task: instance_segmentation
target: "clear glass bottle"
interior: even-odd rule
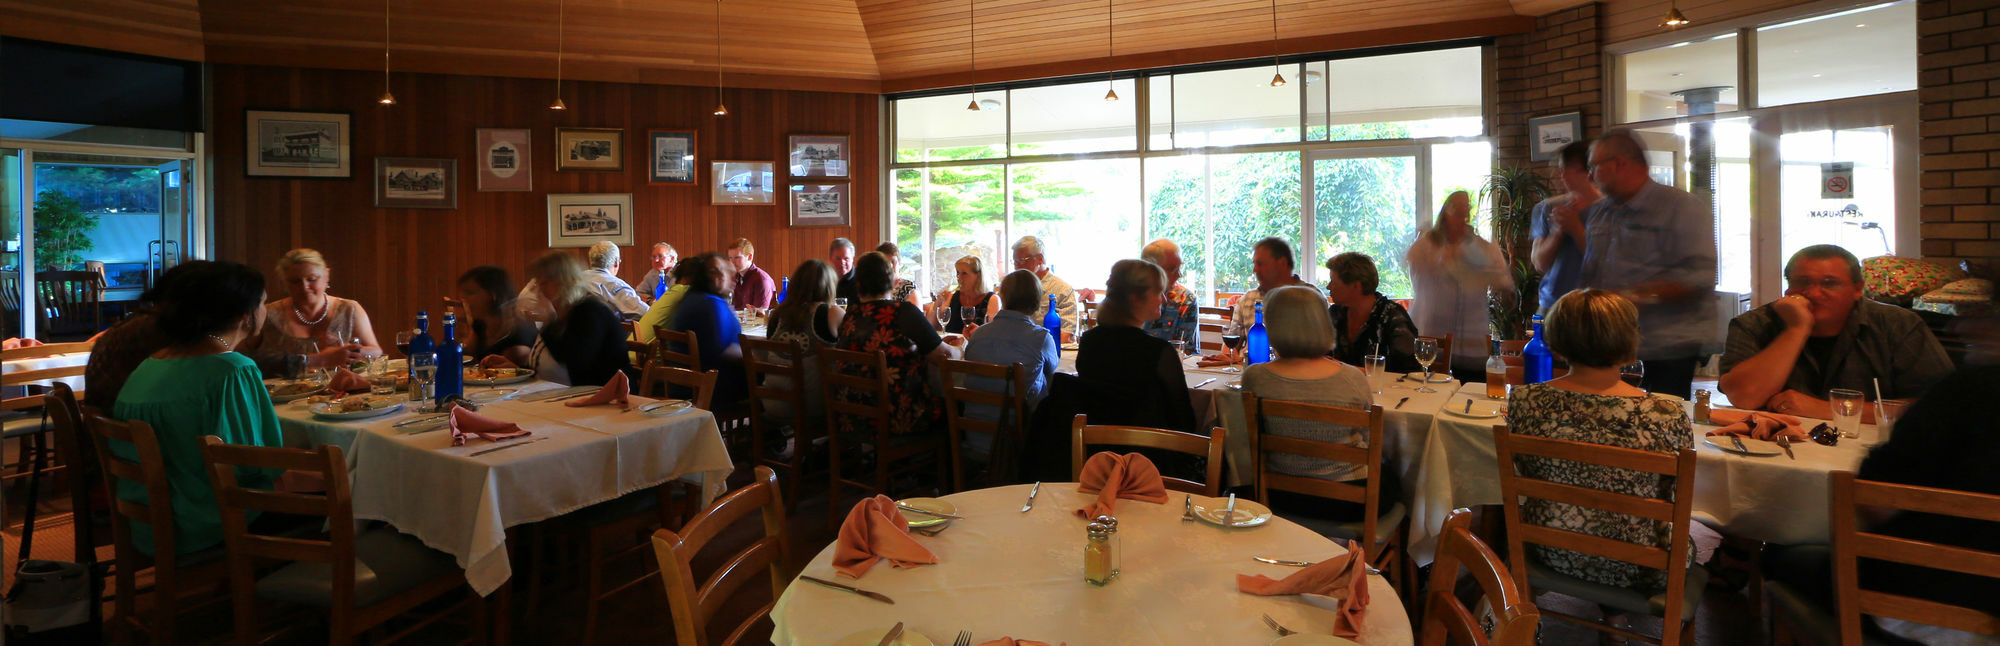
[[[1110,541],[1110,529],[1101,523],[1091,523],[1087,528],[1087,541],[1084,552],[1085,581],[1093,585],[1103,586],[1112,579],[1113,548]]]
[[[1118,520],[1114,516],[1106,515],[1100,515],[1094,519],[1094,523],[1104,525],[1109,529],[1112,557],[1111,571],[1114,579],[1122,573],[1122,539],[1118,531]]]
[[[1489,357],[1485,363],[1486,397],[1495,400],[1504,400],[1507,396],[1507,366],[1502,357],[1502,342],[1496,339],[1492,342]]]

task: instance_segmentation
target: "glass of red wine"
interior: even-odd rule
[[[395,345],[399,352],[406,357],[409,355],[409,344],[414,335],[414,330],[401,330],[396,333],[395,341]]]
[[[1640,388],[1644,375],[1644,366],[1642,361],[1636,360],[1620,368],[1620,376],[1622,381],[1636,388]]]
[[[1247,338],[1241,334],[1223,334],[1221,339],[1231,358],[1236,357],[1243,349]]]

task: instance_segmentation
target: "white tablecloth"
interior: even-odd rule
[[[0,362],[0,374],[9,374],[19,372],[86,365],[90,356],[88,351],[53,355],[45,357]],[[85,387],[85,378],[81,375],[71,377],[41,380],[27,383],[50,385],[57,382],[66,383],[75,391],[82,391]],[[10,379],[5,385],[12,386],[28,385],[26,383],[16,383]]]
[[[965,517],[937,537],[917,537],[939,557],[940,564],[901,569],[880,562],[859,581],[836,577],[831,567],[832,547],[824,549],[805,567],[803,574],[854,585],[892,597],[894,606],[795,579],[773,609],[773,643],[782,646],[831,644],[855,631],[885,632],[895,621],[939,644],[950,644],[960,630],[971,630],[975,644],[1005,636],[1076,645],[1127,644],[1266,644],[1277,637],[1259,618],[1266,613],[1293,630],[1330,633],[1334,612],[1305,604],[1297,595],[1265,597],[1237,592],[1236,574],[1262,574],[1280,579],[1298,569],[1252,562],[1252,556],[1316,561],[1344,553],[1344,549],[1316,533],[1281,518],[1256,528],[1226,530],[1202,521],[1181,522],[1181,493],[1171,493],[1169,505],[1120,500],[1117,507],[1122,539],[1122,576],[1102,588],[1083,582],[1084,523],[1072,512],[1096,497],[1076,492],[1076,483],[1044,483],[1033,511],[1019,513],[1029,485],[1016,485],[966,492],[947,497]],[[1414,643],[1409,619],[1393,588],[1379,576],[1369,577],[1370,603],[1360,644],[1398,646]]]
[[[457,558],[473,588],[482,595],[493,592],[512,575],[505,547],[505,529],[550,518],[683,476],[700,484],[702,505],[724,490],[733,465],[711,413],[691,408],[663,418],[604,407],[569,408],[560,403],[502,401],[484,405],[480,414],[513,422],[532,433],[533,445],[474,457],[469,454],[495,445],[477,438],[460,447],[451,447],[448,429],[405,435],[393,423],[413,418],[411,411],[348,423],[315,419],[302,403],[277,406],[287,445],[305,447],[335,443],[348,453],[355,518],[384,521]],[[514,386],[524,393],[558,387],[545,381]],[[634,396],[634,405],[651,400]]]

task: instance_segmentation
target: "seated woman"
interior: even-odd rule
[[[538,378],[565,385],[592,385],[605,383],[617,372],[630,372],[623,326],[618,315],[610,306],[589,294],[581,263],[574,256],[554,250],[530,263],[527,274],[534,283],[540,300],[549,305],[550,320],[545,323],[530,351],[526,366],[535,370]]]
[[[1079,338],[1076,360],[1076,375],[1104,394],[1116,393],[1115,397],[1095,396],[1086,398],[1084,409],[1092,423],[1145,426],[1207,435],[1206,429],[1198,429],[1179,354],[1168,342],[1149,335],[1142,329],[1145,322],[1157,317],[1164,301],[1165,273],[1157,265],[1141,260],[1129,259],[1116,262],[1107,281],[1105,299],[1098,309],[1098,325]]]
[[[824,418],[823,388],[819,379],[818,348],[833,346],[837,340],[837,333],[846,311],[832,304],[836,282],[835,275],[826,263],[817,259],[808,259],[792,273],[787,297],[770,313],[767,336],[772,341],[798,343],[801,347],[804,384],[799,385],[805,410],[801,418],[794,418],[786,402],[768,401],[764,403],[772,415],[801,425],[817,423]],[[794,386],[784,376],[772,375],[765,378],[765,386],[788,389]]]
[[[948,320],[938,328],[943,331],[953,333],[964,333],[968,324],[976,326],[988,320],[1001,309],[1000,300],[996,294],[988,289],[983,273],[982,261],[976,256],[964,256],[955,263],[957,282],[956,288],[942,292],[933,303],[933,308],[942,307],[947,309]],[[964,316],[965,308],[973,308],[973,319],[967,320]]]
[[[666,325],[671,321],[673,312],[688,292],[689,276],[700,270],[697,262],[691,257],[679,261],[669,272],[667,279],[674,283],[660,297],[654,300],[647,311],[635,325],[634,332],[635,340],[647,343],[652,342],[656,336],[656,327]]]
[[[1250,366],[1243,374],[1243,387],[1261,398],[1358,409],[1372,405],[1372,390],[1362,370],[1327,357],[1335,336],[1319,293],[1309,288],[1290,285],[1265,295],[1265,320],[1275,361]],[[1268,453],[1265,465],[1270,471],[1291,475],[1346,482],[1363,487],[1370,467],[1292,454]],[[1270,417],[1260,427],[1263,433],[1366,448],[1366,428],[1322,425],[1301,420]],[[1315,517],[1346,521],[1361,519],[1366,508],[1361,504],[1271,490],[1269,503],[1275,508],[1306,510]],[[1386,506],[1402,498],[1393,470],[1382,469],[1380,498]]]
[[[1403,373],[1421,371],[1421,366],[1415,359],[1417,330],[1406,309],[1379,292],[1379,274],[1371,256],[1350,252],[1336,255],[1324,264],[1328,270],[1327,296],[1333,303],[1327,309],[1335,336],[1333,357],[1352,366],[1365,366],[1365,357],[1379,350],[1386,360],[1385,370]]]
[[[499,357],[514,365],[526,365],[531,348],[538,333],[533,322],[516,315],[513,302],[516,292],[507,270],[491,265],[484,265],[471,269],[460,276],[458,283],[459,298],[452,304],[459,318],[460,329],[468,330],[462,340],[466,358],[476,360],[485,365],[495,357]]]
[[[177,553],[186,554],[221,545],[222,531],[217,505],[197,439],[212,434],[233,445],[283,446],[279,423],[254,361],[232,350],[265,326],[264,279],[262,273],[237,263],[208,261],[179,275],[153,319],[169,344],[141,362],[126,379],[111,410],[112,418],[149,423],[157,435],[174,506]],[[245,488],[271,489],[277,473],[246,469],[237,474]],[[120,481],[116,495],[121,499],[145,504],[148,495],[140,482]],[[136,548],[149,555],[155,551],[150,528],[135,522],[132,538]],[[137,459],[131,444],[116,442],[109,449],[123,458]],[[260,531],[269,524],[253,516],[253,531]]]
[[[349,365],[366,357],[381,355],[381,350],[367,313],[358,302],[329,295],[330,269],[322,255],[314,249],[300,248],[289,251],[280,258],[276,267],[288,296],[267,304],[261,332],[246,342],[241,350],[258,358],[258,363],[267,365],[284,361],[289,357],[311,369],[329,369]]]
[[[691,258],[694,262],[688,276],[689,290],[676,307],[667,328],[676,331],[693,332],[699,347],[691,349],[677,346],[673,350],[698,354],[703,370],[717,370],[718,380],[712,399],[715,409],[728,409],[744,400],[746,387],[740,343],[741,327],[730,304],[736,276],[728,260],[717,254],[705,253]]]
[[[1512,433],[1666,453],[1692,448],[1690,420],[1677,399],[1648,393],[1621,381],[1618,368],[1634,360],[1640,340],[1636,307],[1622,296],[1604,290],[1583,288],[1561,297],[1549,310],[1544,327],[1549,350],[1570,360],[1571,372],[1551,381],[1514,388],[1509,397],[1509,422]],[[1524,502],[1521,513],[1525,522],[1619,540],[1663,546],[1670,544],[1669,524],[1634,519],[1609,511],[1533,499]],[[1526,456],[1517,462],[1522,476],[1626,494],[1668,499],[1673,495],[1672,477]],[[1656,593],[1666,588],[1663,572],[1616,560],[1531,544],[1529,554],[1554,571],[1586,581]]]
[[[853,305],[840,324],[837,347],[844,350],[885,353],[889,374],[889,394],[894,414],[891,429],[892,434],[909,434],[929,431],[938,419],[944,403],[931,378],[927,362],[959,358],[958,349],[944,343],[915,304],[887,298],[893,286],[892,262],[880,252],[869,252],[855,262],[854,274],[860,303]]]
[[[916,293],[916,287],[912,281],[898,277],[894,281],[894,285],[888,294],[890,299],[910,302],[912,304],[918,304]],[[875,249],[890,259],[892,275],[898,275],[903,261],[901,256],[899,247],[893,242],[883,242]]]

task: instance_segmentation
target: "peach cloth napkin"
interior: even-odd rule
[[[610,404],[614,404],[622,409],[630,407],[629,395],[630,391],[628,378],[623,371],[617,371],[598,392],[588,397],[564,402],[564,406],[577,407]]]
[[[449,413],[449,424],[452,436],[452,446],[460,446],[465,444],[469,436],[475,436],[490,441],[496,441],[529,435],[530,431],[522,429],[516,424],[495,419],[477,414],[454,404]]]
[[[369,381],[343,366],[337,368],[329,380],[325,390],[337,394],[345,394],[351,392],[366,391],[370,389]]]
[[[1369,600],[1365,548],[1358,542],[1349,542],[1347,554],[1328,559],[1307,567],[1281,580],[1274,580],[1262,575],[1238,575],[1237,581],[1240,592],[1264,596],[1310,593],[1344,600],[1336,616],[1332,634],[1338,638],[1357,639]]]
[[[1728,435],[1738,435],[1766,441],[1774,441],[1781,435],[1793,441],[1802,442],[1808,440],[1808,435],[1800,426],[1800,419],[1794,416],[1757,411],[1712,410],[1711,421],[1721,427],[1708,432],[1707,436]]]
[[[1002,638],[982,643],[978,646],[1050,646],[1048,642],[1028,640],[1021,640],[1009,637],[1002,637]],[[1060,646],[1066,646],[1065,642]]]
[[[1099,515],[1113,515],[1115,499],[1122,498],[1163,504],[1167,499],[1166,489],[1157,467],[1144,455],[1136,453],[1121,454],[1107,451],[1095,454],[1086,463],[1081,471],[1079,492],[1100,494],[1095,502],[1075,512],[1082,518],[1091,519]]]
[[[910,536],[906,519],[901,515],[894,500],[883,494],[862,501],[853,507],[838,532],[832,563],[839,575],[858,579],[874,566],[878,558],[888,559],[895,567],[911,567],[922,564],[934,564],[939,561],[934,554]]]

